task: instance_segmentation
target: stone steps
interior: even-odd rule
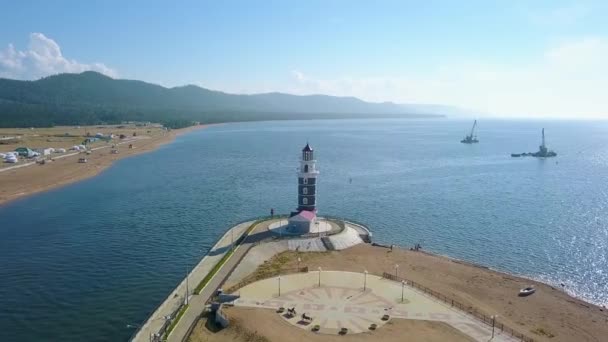
[[[321,240],[326,249],[330,251],[332,250],[336,250],[336,249],[333,244],[330,238],[328,237],[321,237]]]
[[[302,252],[323,252],[327,250],[321,239],[317,238],[311,238],[309,239],[298,239],[288,240],[288,244],[289,250],[298,250]]]

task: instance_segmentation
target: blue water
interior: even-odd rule
[[[122,160],[97,177],[0,207],[0,341],[124,341],[133,333],[125,325],[143,321],[230,225],[250,217],[267,214],[271,207],[284,214],[295,208],[297,159],[302,146],[309,140],[315,150],[320,170],[319,209],[323,214],[344,215],[369,224],[377,241],[409,246],[418,242],[429,250],[554,283],[565,283],[570,292],[597,304],[608,304],[608,122],[480,121],[477,146],[458,143],[472,123],[465,121],[431,120],[357,120],[341,121],[268,122],[221,125],[188,134],[154,152]],[[546,128],[549,146],[560,154],[555,159],[511,158],[509,153],[534,151],[538,148],[541,126]]]

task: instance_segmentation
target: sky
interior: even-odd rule
[[[137,79],[170,87],[191,84],[232,93],[285,92],[295,94],[322,94],[358,97],[367,101],[449,105],[500,117],[555,118],[608,118],[608,1],[546,1],[542,0],[446,1],[359,1],[317,0],[287,1],[139,1],[64,1],[0,0],[0,78],[35,79],[58,73],[94,70],[115,78]]]

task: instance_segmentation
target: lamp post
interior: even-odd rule
[[[401,297],[401,301],[403,304],[404,298],[404,291],[405,281],[403,281],[401,282],[402,286]]]
[[[395,264],[394,268],[395,272],[395,276],[397,279],[398,275],[398,271],[399,265],[397,264]]]
[[[322,268],[320,267],[318,267],[318,285],[320,288],[321,284],[321,274]]]
[[[495,338],[494,337],[495,329],[495,320],[497,316],[498,318],[498,315],[494,315],[490,317],[492,317],[492,335],[491,339]]]
[[[300,270],[300,265],[301,259],[299,256],[297,259],[298,268],[298,272],[300,272],[301,268]]]
[[[281,277],[279,274],[278,279],[278,295],[280,298],[281,294]]]
[[[368,271],[366,270],[364,270],[364,292],[366,289],[366,282]]]

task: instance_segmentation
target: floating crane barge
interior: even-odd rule
[[[461,143],[470,144],[477,143],[479,142],[476,136],[475,137],[474,132],[476,125],[476,120],[475,120],[471,130],[470,134],[466,136],[465,137],[462,141],[461,139]]]
[[[539,151],[537,152],[531,153],[533,152],[517,154],[515,153],[511,154],[512,157],[518,157],[529,156],[541,158],[553,157],[557,156],[557,153],[553,151],[548,150],[545,143],[545,139],[544,128],[542,130],[542,142],[540,146],[539,147]]]

